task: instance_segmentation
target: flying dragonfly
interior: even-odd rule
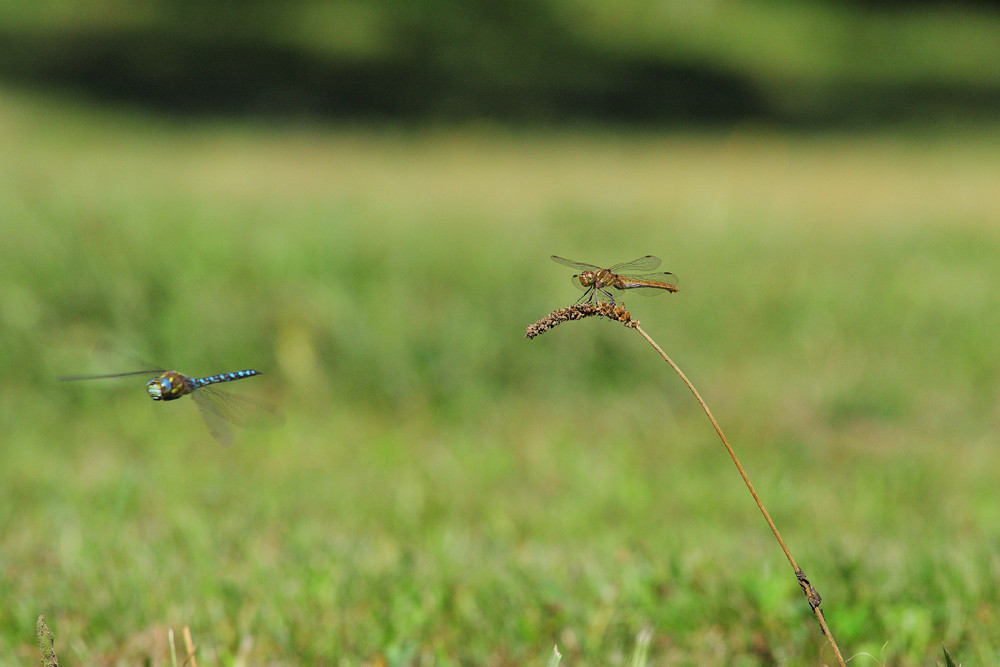
[[[614,304],[615,300],[609,288],[620,290],[633,290],[643,296],[653,296],[666,292],[677,292],[677,276],[668,272],[654,272],[662,264],[660,259],[651,255],[644,256],[628,262],[619,263],[607,268],[575,261],[552,255],[551,259],[560,264],[579,270],[581,272],[572,276],[572,281],[575,286],[586,291],[575,303],[592,302],[599,292],[604,295]]]
[[[250,369],[197,378],[185,375],[177,371],[151,367],[147,369],[110,374],[61,376],[60,381],[71,381],[118,378],[140,375],[155,375],[146,384],[147,393],[154,401],[171,401],[190,394],[198,407],[212,435],[223,444],[232,444],[234,438],[227,424],[247,426],[281,422],[280,413],[271,405],[251,398],[226,392],[211,385],[238,380],[260,375],[260,371]]]

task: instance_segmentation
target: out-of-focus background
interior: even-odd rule
[[[571,322],[528,342],[524,326],[580,295],[550,253],[604,265],[655,253],[681,279],[679,294],[624,301],[700,389],[732,441],[798,561],[821,593],[832,632],[853,664],[926,665],[943,660],[942,645],[966,665],[1000,661],[1000,343],[1000,2],[620,2],[577,0],[494,2],[67,2],[5,2],[0,11],[0,665],[36,662],[35,619],[45,613],[64,664],[169,664],[168,630],[191,626],[202,664],[543,665],[557,644],[565,665],[830,664],[834,662],[783,555],[695,401],[639,335],[606,321]],[[240,430],[232,448],[213,441],[189,398],[160,406],[146,397],[142,378],[59,384],[60,374],[116,372],[92,352],[105,341],[195,376],[256,367],[266,375],[226,387],[280,406],[282,428]]]

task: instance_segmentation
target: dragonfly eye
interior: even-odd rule
[[[169,381],[159,379],[161,378],[156,378],[147,382],[147,391],[154,400],[160,400],[165,390],[169,393],[169,387],[162,386],[162,383],[168,383]]]
[[[584,286],[588,287],[594,284],[595,278],[595,273],[591,271],[585,271],[578,275],[579,282]]]

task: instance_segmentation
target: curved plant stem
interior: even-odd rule
[[[797,579],[840,665],[845,666],[843,658],[827,624],[821,606],[821,597],[796,562],[775,524],[766,509],[723,431],[704,400],[691,382],[679,367],[641,327],[637,321],[633,328],[649,342],[678,375],[692,393],[706,414],[727,450],[766,521],[796,574]]]
[[[844,660],[826,622],[821,606],[821,597],[796,562],[718,423],[698,391],[682,371],[654,340],[641,327],[639,321],[634,319],[624,306],[600,302],[595,304],[586,303],[566,308],[559,308],[526,329],[526,337],[533,338],[564,322],[577,320],[592,316],[601,316],[621,323],[628,328],[634,329],[647,340],[679,376],[700,404],[716,431],[793,569],[798,582],[811,608],[841,667],[846,667]]]

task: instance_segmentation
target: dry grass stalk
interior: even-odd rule
[[[196,648],[193,642],[191,631],[189,626],[185,626],[183,632],[185,647],[187,654],[187,658],[185,659],[185,663],[190,663],[191,667],[198,667],[198,664],[195,655]]]
[[[601,316],[619,322],[630,328],[635,328],[639,326],[639,321],[632,319],[631,315],[625,307],[620,305],[612,305],[604,301],[595,303],[583,303],[568,307],[558,309],[526,328],[526,338],[533,338],[564,322],[578,320],[593,316]]]
[[[595,304],[586,303],[556,310],[527,328],[526,337],[533,338],[563,322],[581,319],[592,316],[600,316],[623,323],[626,327],[634,329],[646,339],[679,376],[700,404],[716,431],[793,569],[797,580],[804,593],[811,608],[840,665],[846,667],[844,660],[826,622],[821,606],[821,597],[796,562],[748,477],[733,449],[714,416],[694,386],[682,371],[662,349],[641,327],[639,322],[633,319],[625,307],[621,305],[614,306],[605,302],[599,302]]]

